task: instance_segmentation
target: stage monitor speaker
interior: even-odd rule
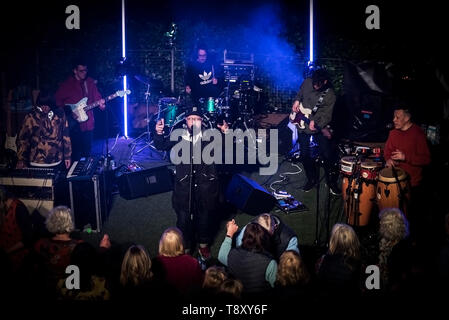
[[[251,215],[257,215],[271,211],[277,201],[274,196],[256,182],[240,174],[235,174],[228,186],[226,193],[226,200],[228,201],[242,211]]]
[[[122,197],[128,200],[147,196],[153,194],[161,193],[169,191],[173,189],[173,178],[170,170],[166,165],[154,168],[122,174],[118,179],[119,192]]]

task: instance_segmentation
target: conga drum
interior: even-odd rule
[[[379,171],[382,165],[383,164],[375,161],[362,161],[359,167],[357,166],[355,157],[343,157],[341,160],[340,170],[343,175],[342,186],[345,213],[347,218],[347,223],[354,226],[364,226],[368,225],[376,197],[376,185]]]
[[[347,197],[350,193],[351,187],[349,184],[350,179],[352,182],[352,177],[354,174],[356,170],[356,157],[350,156],[346,156],[341,158],[340,163],[340,173],[341,173],[343,177],[342,182],[342,190],[343,198],[345,201]]]
[[[353,181],[352,192],[352,210],[347,211],[348,224],[359,226],[366,226],[369,222],[376,198],[376,186],[378,177],[378,173],[382,166],[382,163],[375,161],[369,160],[367,161],[362,161],[360,165],[360,171],[358,177],[358,179]]]
[[[377,203],[380,211],[386,208],[400,208],[407,216],[407,206],[410,200],[410,183],[408,174],[402,168],[392,168],[391,167],[382,169],[379,173],[377,188]],[[394,174],[394,170],[396,171],[396,175]]]

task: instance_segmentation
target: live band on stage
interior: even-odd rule
[[[332,117],[325,118],[324,113],[332,114],[335,102],[335,94],[327,74],[321,79],[314,81],[313,74],[323,72],[323,68],[307,69],[306,79],[293,103],[291,115],[282,115],[299,134],[299,141],[304,134],[309,140],[305,150],[303,141],[289,146],[282,156],[293,162],[318,166],[318,178],[304,165],[308,180],[302,191],[307,192],[315,187],[320,188],[319,166],[323,166],[328,179],[327,184],[333,196],[342,197],[345,221],[352,226],[368,226],[373,212],[392,207],[401,209],[406,215],[409,211],[412,189],[410,174],[402,164],[414,157],[390,142],[389,158],[385,158],[385,144],[353,141],[349,139],[336,140],[330,127]],[[142,90],[141,98],[135,97],[132,101],[141,101],[130,105],[130,122],[132,129],[144,131],[129,143],[132,155],[137,154],[149,147],[154,149],[155,126],[163,121],[164,133],[168,134],[178,128],[184,128],[188,116],[192,114],[201,117],[202,129],[226,128],[246,130],[262,128],[259,111],[261,101],[260,94],[263,90],[256,82],[256,70],[252,56],[236,57],[225,50],[222,63],[208,61],[206,49],[199,48],[197,60],[187,67],[185,78],[185,88],[178,96],[165,89],[160,81],[138,74],[133,77]],[[69,197],[62,201],[73,209],[77,206],[76,184],[80,181],[91,181],[94,198],[94,225],[98,231],[107,213],[107,204],[102,204],[101,194],[105,195],[110,188],[105,186],[117,182],[103,179],[104,172],[116,170],[113,157],[108,153],[95,158],[90,152],[74,151],[67,160],[68,153],[52,160],[48,166],[43,163],[35,163],[28,158],[28,163],[14,162],[14,155],[1,171],[0,184],[9,188],[32,209],[40,208],[46,214],[53,205],[58,193],[57,186],[67,189]],[[51,99],[45,104],[36,104],[34,112],[44,113],[44,118],[53,121],[53,113],[67,122],[67,130],[74,130],[77,123],[82,133],[90,132],[82,129],[93,114],[88,111],[101,106],[113,99],[140,94],[130,90],[119,90],[105,98],[98,95],[92,99],[88,90],[82,93],[80,100],[67,100],[64,104],[67,113],[59,115]],[[408,130],[412,125],[408,106],[402,106],[396,110],[402,110],[401,119],[395,114],[394,123],[387,129],[398,130]],[[82,80],[85,65],[78,64],[74,66],[74,75]],[[283,130],[288,126],[285,121],[272,126],[264,128]],[[28,135],[22,134],[22,139],[36,140],[38,146],[40,141],[31,131]],[[18,151],[15,144],[7,141],[10,154]],[[56,148],[62,148],[62,153],[68,151],[62,140]],[[42,105],[50,105],[51,111],[42,111]],[[274,114],[264,114],[261,119],[269,119]],[[30,154],[29,150],[21,150],[18,155]],[[429,159],[424,159],[418,166],[427,164]],[[81,223],[93,224],[88,218]],[[310,77],[310,89],[305,88]],[[276,200],[283,199],[277,192]],[[75,136],[70,132],[73,145]],[[316,149],[315,155],[307,154]]]

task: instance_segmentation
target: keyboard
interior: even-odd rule
[[[90,180],[95,173],[99,164],[99,158],[88,157],[86,158],[82,158],[78,161],[74,161],[66,177],[69,181],[80,180]]]

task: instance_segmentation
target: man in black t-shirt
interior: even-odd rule
[[[185,77],[186,89],[186,93],[190,95],[192,104],[198,107],[204,107],[198,103],[202,97],[206,100],[210,97],[216,98],[220,93],[220,88],[218,76],[219,71],[219,67],[216,65],[208,58],[206,49],[200,46],[197,52],[197,59],[187,66]]]

